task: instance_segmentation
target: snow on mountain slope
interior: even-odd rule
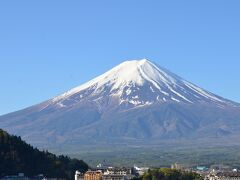
[[[117,99],[118,104],[127,104],[135,107],[138,106],[149,105],[155,103],[173,102],[182,103],[213,103],[221,107],[227,105],[236,106],[236,104],[230,101],[224,99],[204,90],[161,67],[145,59],[139,60],[126,61],[100,76],[88,82],[65,93],[53,99],[51,103],[56,104],[60,107],[65,107],[71,104],[77,104],[84,100],[99,101],[108,98],[112,99],[113,98]]]
[[[12,133],[20,136],[28,142],[39,147],[46,148],[52,147],[58,149],[58,145],[69,145],[76,150],[83,144],[89,145],[97,143],[102,144],[121,142],[125,144],[152,143],[160,143],[166,139],[176,140],[179,138],[186,140],[195,141],[202,138],[211,144],[212,139],[222,138],[229,137],[240,137],[240,109],[238,104],[213,94],[185,80],[165,69],[145,59],[143,60],[126,61],[100,76],[59,96],[44,102],[19,111],[8,114],[0,117],[0,127]]]

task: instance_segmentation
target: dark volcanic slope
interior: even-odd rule
[[[166,140],[175,140],[182,139],[190,141],[194,141],[197,139],[204,139],[204,142],[212,142],[213,139],[220,140],[224,138],[229,138],[230,143],[232,138],[240,137],[240,108],[239,104],[225,99],[200,88],[195,85],[160,67],[146,60],[138,61],[127,61],[91,81],[52,99],[42,103],[23,110],[5,115],[0,117],[0,127],[5,129],[12,133],[22,136],[25,140],[41,147],[50,145],[57,146],[63,143],[78,148],[79,144],[104,143],[156,143],[160,143]]]

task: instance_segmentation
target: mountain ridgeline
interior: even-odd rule
[[[98,145],[123,144],[131,146],[148,144],[148,146],[159,144],[166,142],[176,142],[181,140],[185,142],[195,142],[209,144],[226,141],[230,144],[237,142],[234,140],[240,138],[240,105],[237,103],[218,96],[195,85],[187,81],[173,73],[145,59],[141,60],[126,61],[100,76],[90,81],[63,94],[39,104],[0,117],[0,126],[10,132],[20,136],[28,142],[39,147],[58,149],[63,144],[70,148],[65,151],[78,151],[81,144],[92,149],[92,145]]]
[[[13,136],[4,131],[0,129],[0,178],[9,175],[15,175],[19,173],[23,173],[30,177],[38,175],[43,174],[47,177],[52,178],[56,178],[73,179],[75,171],[78,170],[84,172],[88,170],[88,165],[84,162],[80,160],[75,159],[71,159],[66,156],[57,156],[46,151],[40,151],[21,140],[21,138],[17,136]]]

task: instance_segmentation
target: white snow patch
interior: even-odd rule
[[[154,92],[155,92],[153,88],[152,87],[151,85],[150,88],[153,93]]]
[[[169,85],[168,87],[170,90],[172,92],[183,99],[191,103],[193,102],[189,100],[185,97],[171,88]]]
[[[164,91],[160,91],[161,93],[167,96],[169,96],[169,93],[168,93]]]
[[[173,97],[171,97],[171,99],[177,102],[179,102],[181,101]]]
[[[139,101],[135,100],[131,100],[128,102],[134,105],[136,105],[143,104]]]
[[[212,95],[208,93],[202,89],[186,81],[184,81],[184,84],[192,90],[196,92],[200,95],[206,98],[216,101],[221,102],[225,102],[215,96]]]
[[[140,97],[137,95],[132,97],[134,99],[138,99]]]
[[[130,88],[126,90],[126,95],[132,94],[131,93],[131,89]]]
[[[60,102],[56,104],[58,105],[57,106],[61,107],[62,108],[66,107],[66,105],[65,105]]]

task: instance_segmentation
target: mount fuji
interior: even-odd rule
[[[203,141],[209,143],[216,141],[230,140],[240,137],[240,104],[223,98],[205,90],[185,80],[171,72],[145,59],[139,60],[126,61],[100,76],[59,96],[53,98],[44,102],[16,112],[0,116],[0,127],[13,134],[19,135],[28,142],[39,147],[58,147],[62,145],[68,145],[76,149],[81,145],[102,144],[115,144],[120,143],[129,144],[160,143],[167,140],[172,141],[184,140],[185,141]]]

